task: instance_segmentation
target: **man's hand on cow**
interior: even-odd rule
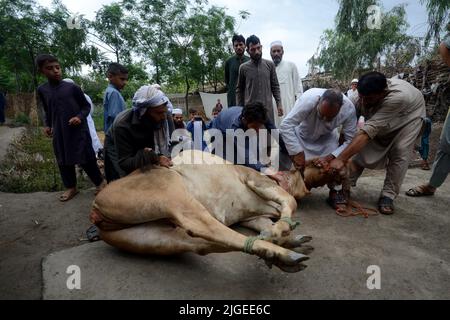
[[[344,168],[345,164],[345,162],[338,158],[336,158],[330,162],[330,166],[332,170],[333,169],[339,172]]]
[[[296,169],[301,171],[302,172],[304,171],[306,163],[305,158],[305,154],[304,152],[300,152],[300,153],[294,156],[291,156],[291,159]]]
[[[313,160],[313,162],[316,167],[323,168],[328,168],[330,164],[335,158],[331,153],[330,155]]]
[[[173,165],[172,161],[168,158],[164,156],[160,156],[159,159],[159,165],[164,167],[169,168],[173,166]]]

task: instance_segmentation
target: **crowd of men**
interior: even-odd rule
[[[380,72],[369,72],[352,81],[350,90],[345,94],[336,89],[313,88],[304,92],[295,63],[283,60],[284,48],[280,41],[273,41],[270,48],[271,60],[263,59],[260,39],[254,35],[246,39],[241,35],[235,35],[232,40],[235,53],[225,64],[225,77],[228,107],[224,108],[220,100],[216,102],[210,123],[200,110],[190,109],[189,120],[185,122],[181,108],[174,108],[159,85],[143,85],[133,96],[131,109],[127,109],[121,92],[128,80],[128,70],[117,62],[110,65],[107,74],[109,81],[104,97],[104,132],[105,181],[97,166],[96,154],[102,146],[92,147],[96,136],[89,128],[89,116],[92,106],[89,98],[70,79],[62,80],[62,72],[57,58],[50,55],[39,55],[36,61],[40,71],[49,81],[39,87],[38,92],[45,110],[45,132],[51,136],[62,179],[67,190],[60,197],[61,202],[69,200],[77,194],[75,164],[82,167],[100,192],[106,184],[125,176],[137,169],[153,165],[172,167],[171,152],[174,145],[190,139],[193,148],[211,152],[204,134],[213,129],[225,136],[237,130],[258,132],[263,129],[279,131],[280,153],[288,159],[287,169],[294,168],[301,171],[310,163],[327,168],[337,177],[335,182],[328,185],[330,192],[327,201],[334,208],[345,206],[348,201],[350,186],[354,186],[365,168],[386,170],[386,177],[378,202],[378,209],[383,214],[394,214],[394,200],[399,194],[415,144],[425,123],[425,103],[422,93],[408,82],[398,79],[388,79]],[[445,123],[440,146],[429,183],[409,190],[407,196],[433,195],[442,184],[450,171],[450,120]],[[235,145],[233,162],[266,172],[268,176],[283,185],[283,176],[268,163],[262,163],[249,147]],[[440,48],[442,58],[450,67],[450,38],[446,38]],[[272,146],[269,139],[266,148],[270,154]],[[249,161],[253,155],[257,163]]]

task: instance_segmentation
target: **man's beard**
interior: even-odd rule
[[[254,61],[258,61],[261,60],[262,56],[262,54],[256,54],[251,57]]]
[[[281,63],[282,59],[281,57],[275,56],[277,57],[273,57],[273,61],[276,66],[277,66]]]

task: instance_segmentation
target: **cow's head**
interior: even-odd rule
[[[344,167],[341,172],[336,172],[332,170],[329,166],[325,167],[317,166],[312,162],[309,162],[306,167],[304,173],[304,182],[308,190],[315,188],[321,187],[328,184],[333,182],[342,183],[345,178],[346,178],[347,174],[347,169],[348,168]]]

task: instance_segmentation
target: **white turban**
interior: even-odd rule
[[[183,113],[181,109],[177,108],[175,110],[174,108],[172,114],[175,115],[182,115]]]
[[[279,46],[283,47],[282,42],[278,40],[273,42],[272,42],[270,46],[271,49],[273,46]]]
[[[148,108],[156,107],[165,104],[169,103],[169,100],[162,91],[159,90],[152,86],[145,85],[138,89],[134,96],[132,102],[133,110],[139,111],[141,117],[145,113]]]

